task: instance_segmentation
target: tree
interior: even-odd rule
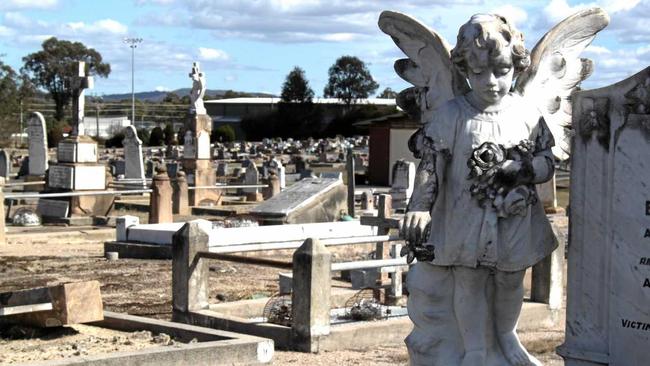
[[[281,101],[286,102],[311,103],[314,96],[314,92],[309,86],[308,82],[306,79],[304,70],[297,66],[295,66],[293,70],[288,74],[283,85],[281,95]]]
[[[13,132],[17,132],[19,128],[18,118],[19,108],[19,87],[16,72],[9,66],[0,61],[0,131],[1,129],[0,136],[3,140],[7,140]]]
[[[102,77],[107,77],[111,70],[109,63],[103,63],[101,54],[92,48],[88,48],[80,42],[72,42],[51,37],[42,43],[42,50],[23,57],[24,66],[22,71],[30,75],[32,81],[35,85],[48,91],[55,104],[55,119],[61,121],[64,117],[64,109],[69,103],[72,97],[72,91],[65,85],[70,78],[78,75],[77,61],[86,61],[86,72]]]
[[[236,134],[234,128],[230,125],[222,125],[212,130],[211,136],[211,142],[230,142],[235,140]]]
[[[162,146],[164,142],[164,134],[162,128],[158,127],[153,128],[150,134],[149,139],[149,146]]]
[[[378,98],[391,99],[393,99],[397,97],[397,93],[390,88],[391,87],[387,87],[379,94]]]
[[[366,98],[376,90],[379,86],[373,79],[364,62],[358,58],[353,56],[342,56],[329,68],[328,75],[329,73],[328,83],[324,89],[324,96],[337,98],[342,100],[348,107],[355,101],[359,99]]]
[[[165,145],[170,145],[174,144],[175,138],[175,134],[172,123],[167,123],[163,131],[164,137],[164,141]]]

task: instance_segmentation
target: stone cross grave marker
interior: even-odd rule
[[[142,142],[137,135],[136,128],[132,125],[130,125],[125,128],[125,137],[123,141],[125,161],[125,178],[130,179],[139,179],[144,180],[145,178],[142,148]]]
[[[27,122],[29,157],[29,175],[34,176],[44,176],[45,172],[48,168],[48,160],[46,127],[45,120],[42,114],[38,112],[33,112]]]
[[[72,136],[81,136],[85,135],[85,128],[83,123],[85,103],[85,89],[92,89],[94,86],[94,80],[92,76],[87,76],[85,70],[85,62],[79,60],[78,65],[78,75],[69,79],[70,88],[72,92],[73,110],[73,127]]]

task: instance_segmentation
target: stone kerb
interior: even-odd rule
[[[207,260],[201,258],[196,254],[203,251],[208,251],[208,245],[209,237],[207,232],[201,224],[201,221],[195,220],[187,223],[178,231],[173,235],[172,250],[172,300],[174,312],[186,313],[192,311],[208,308],[208,283],[209,269]]]
[[[293,315],[292,334],[294,347],[298,350],[305,352],[318,352],[320,338],[329,334],[330,328],[331,254],[318,239],[309,238],[293,254],[293,278],[292,309]]]

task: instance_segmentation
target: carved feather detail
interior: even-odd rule
[[[580,54],[593,40],[597,33],[607,26],[609,22],[609,16],[600,8],[592,8],[577,13],[564,20],[551,29],[538,43],[531,53],[531,66],[520,75],[515,84],[515,90],[532,102],[537,105],[554,137],[557,145],[553,149],[555,156],[560,159],[566,159],[570,150],[571,122],[570,94],[593,72],[593,63],[587,59],[579,58]]]

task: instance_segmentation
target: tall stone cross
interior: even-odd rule
[[[85,129],[83,121],[84,117],[85,97],[85,89],[92,89],[94,86],[94,80],[92,76],[87,76],[85,72],[85,62],[79,60],[78,65],[78,75],[73,77],[69,80],[73,98],[73,127],[72,136],[81,136],[85,135]]]
[[[204,115],[207,113],[203,103],[203,99],[206,88],[206,84],[204,72],[200,72],[200,67],[198,62],[194,62],[192,67],[192,71],[189,75],[193,82],[192,91],[191,89],[190,96],[191,100],[190,113],[197,115]]]

